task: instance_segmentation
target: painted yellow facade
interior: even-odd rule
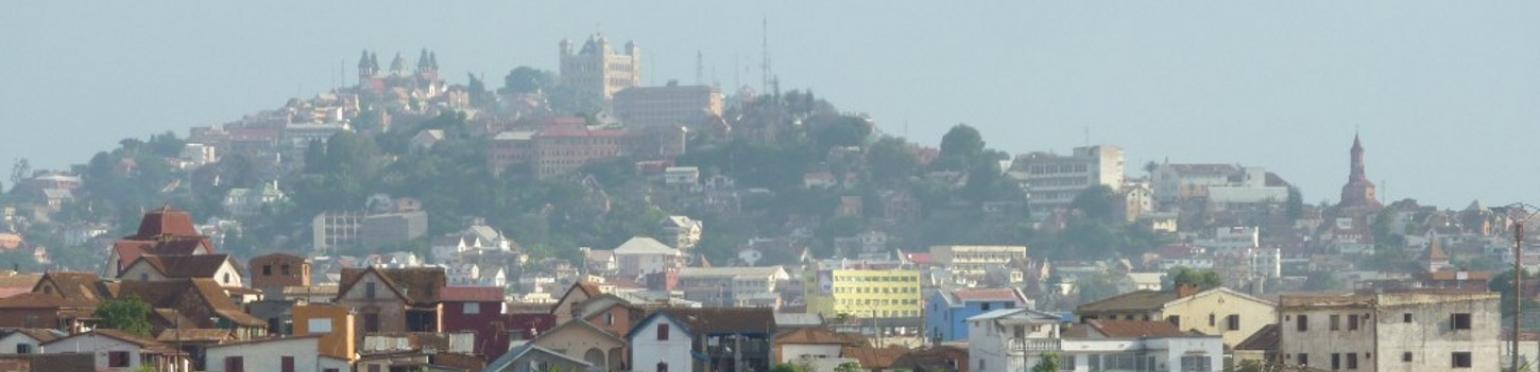
[[[919,271],[904,269],[830,269],[809,272],[805,281],[804,296],[809,312],[831,317],[843,314],[865,319],[884,318],[919,318],[923,307]]]

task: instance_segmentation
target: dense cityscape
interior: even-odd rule
[[[350,84],[221,123],[127,139],[66,169],[41,169],[17,158],[0,195],[0,371],[978,371],[1492,371],[1533,370],[1540,349],[1540,283],[1526,273],[1540,269],[1534,206],[1473,201],[1459,210],[1383,198],[1371,180],[1373,160],[1398,156],[1375,152],[1372,132],[1341,138],[1341,163],[1313,165],[1321,172],[1346,175],[1337,198],[1311,204],[1285,174],[1223,158],[1130,163],[1123,147],[1109,142],[1020,151],[990,147],[990,135],[960,122],[938,139],[905,139],[871,117],[803,89],[782,86],[767,57],[758,82],[731,88],[698,71],[693,80],[644,85],[643,44],[596,35],[553,42],[558,66],[513,66],[501,79],[439,74],[455,57],[430,51],[363,50],[349,68]]]

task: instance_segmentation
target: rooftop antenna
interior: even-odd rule
[[[1090,126],[1083,127],[1084,145],[1089,147],[1091,144],[1091,130]]]
[[[762,62],[761,66],[762,78],[762,89],[768,92],[772,89],[773,79],[772,61],[768,39],[768,17],[762,17]]]
[[[697,85],[705,85],[704,76],[704,69],[703,56],[702,52],[698,50],[696,58],[696,68],[695,79]]]

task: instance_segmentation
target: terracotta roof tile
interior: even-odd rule
[[[1281,336],[1278,324],[1269,324],[1260,329],[1234,347],[1237,350],[1250,350],[1273,351],[1277,350],[1280,342]]]
[[[1102,320],[1091,320],[1085,324],[1099,333],[1109,338],[1131,338],[1154,337],[1179,337],[1188,335],[1171,323],[1162,321]]]
[[[400,295],[408,302],[414,304],[430,304],[440,302],[439,297],[443,289],[447,287],[447,279],[444,269],[440,267],[402,268],[386,268],[371,267],[363,269],[342,269],[338,295],[344,295],[366,272],[373,271],[379,274],[388,287]]]
[[[504,299],[504,292],[502,288],[496,287],[445,287],[440,296],[440,300],[446,302],[502,302]]]
[[[842,352],[845,357],[858,360],[863,369],[872,370],[877,370],[890,368],[899,358],[909,352],[908,348],[896,346],[892,346],[884,348],[862,347],[847,347]]]
[[[232,332],[228,330],[222,329],[189,328],[187,329],[168,329],[163,331],[157,336],[156,340],[162,342],[220,342],[234,339]]]
[[[173,255],[146,254],[141,256],[139,260],[144,261],[169,278],[213,278],[224,263],[230,259],[227,254]]]
[[[867,345],[865,338],[859,335],[838,333],[830,330],[819,328],[802,328],[777,334],[774,341],[777,344],[804,344],[827,345],[846,345],[854,347]]]

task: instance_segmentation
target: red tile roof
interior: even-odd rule
[[[445,287],[440,296],[440,300],[446,302],[502,302],[504,299],[504,292],[502,288],[498,287]]]
[[[1189,335],[1170,323],[1162,321],[1103,320],[1091,320],[1085,324],[1108,338],[1131,338],[1154,337],[1177,337]]]
[[[185,255],[165,255],[147,254],[140,257],[139,261],[144,261],[169,278],[213,278],[224,263],[229,260],[229,256],[225,254]],[[132,262],[129,266],[133,266]]]
[[[193,225],[191,215],[183,211],[166,206],[144,215],[139,226],[136,237],[146,238],[166,235],[177,236],[195,236],[200,235]]]

